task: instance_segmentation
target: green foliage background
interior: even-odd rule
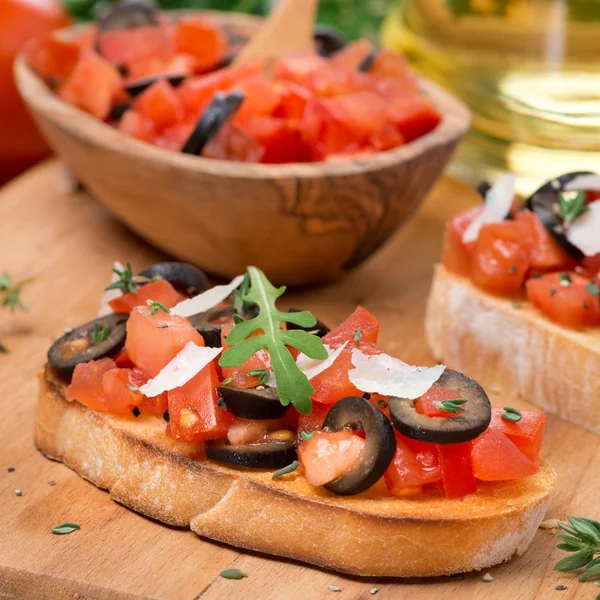
[[[375,39],[382,20],[391,6],[397,0],[321,0],[318,21],[323,24],[333,26],[345,33],[350,38],[366,37]],[[269,11],[272,0],[157,0],[163,9],[204,9],[227,10],[257,14],[265,14]],[[94,6],[103,0],[63,0],[71,12],[79,19],[92,19]]]

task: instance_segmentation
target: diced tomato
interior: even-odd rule
[[[413,97],[417,93],[417,87],[416,80],[412,74],[407,73],[403,78],[392,78],[378,79],[375,84],[374,89],[380,96],[386,100],[392,100],[399,98]]]
[[[307,54],[287,56],[280,57],[274,68],[274,78],[277,80],[285,80],[294,82],[301,85],[306,85],[311,73],[326,63],[323,58],[315,54],[311,53]]]
[[[482,206],[476,206],[452,218],[446,225],[444,243],[442,254],[442,262],[446,268],[455,273],[461,275],[466,276],[470,275],[471,258],[476,242],[476,241],[466,243],[462,241],[463,235],[475,218],[482,210]]]
[[[511,295],[518,294],[521,290],[530,266],[527,250],[523,248],[517,243],[512,241],[486,236],[485,231],[488,225],[483,225],[475,247],[473,259],[471,265],[471,277],[476,286],[493,293]]]
[[[166,280],[160,279],[137,288],[136,294],[128,292],[108,302],[114,312],[123,313],[130,313],[136,306],[146,306],[149,300],[159,302],[167,308],[172,308],[185,298]]]
[[[135,366],[131,360],[125,348],[124,348],[116,354],[113,358],[116,364],[120,368],[131,368],[131,370]]]
[[[229,427],[227,434],[227,438],[230,444],[235,445],[244,445],[257,442],[264,438],[268,431],[280,429],[284,427],[282,419],[269,420],[245,419],[234,416]]]
[[[441,410],[434,405],[434,402],[440,402],[446,400],[452,400],[464,397],[458,390],[444,388],[437,386],[432,386],[428,391],[415,402],[415,408],[418,413],[426,415],[430,417],[439,417],[450,418],[458,416],[460,413],[452,413]]]
[[[340,68],[350,69],[356,69],[360,64],[374,49],[372,43],[364,39],[363,39],[353,42],[334,54],[330,59],[332,64]]]
[[[516,445],[523,454],[533,461],[538,457],[542,446],[545,431],[546,415],[543,413],[521,410],[522,417],[520,421],[516,422],[507,421],[501,417],[505,410],[498,408],[493,408],[490,429],[502,432],[510,440]]]
[[[328,346],[335,349],[342,345],[345,342],[355,343],[355,334],[360,331],[360,342],[373,344],[377,343],[380,325],[376,318],[369,311],[359,305],[350,316],[334,329],[323,337],[323,343]]]
[[[307,87],[318,96],[326,97],[330,97],[343,95],[371,89],[374,83],[369,74],[359,72],[355,69],[346,69],[338,67],[332,64],[325,64],[311,73],[307,79]]]
[[[218,382],[214,365],[209,364],[185,385],[167,392],[168,399],[169,421],[167,428],[167,434],[177,439],[185,441],[199,442],[226,437],[232,417],[230,413],[218,407],[218,396],[216,390],[216,386]]]
[[[563,269],[569,264],[570,260],[566,253],[552,237],[539,218],[535,213],[528,211],[519,211],[515,217],[515,222],[523,225],[529,231],[531,242],[528,248],[529,258],[530,264],[532,269],[539,270]]]
[[[412,93],[416,93],[417,89],[416,79],[410,70],[408,61],[405,56],[393,51],[386,49],[382,49],[377,54],[371,67],[368,72],[373,76],[380,79],[391,81],[401,81],[407,90],[409,88]]]
[[[152,120],[157,129],[161,130],[174,124],[182,119],[184,114],[184,108],[179,98],[172,87],[166,79],[160,79],[141,94],[135,99],[133,105],[137,112],[143,116]]]
[[[261,159],[262,163],[288,163],[299,162],[305,157],[306,147],[297,128],[290,126],[286,120],[267,116],[254,115],[246,118],[240,126],[257,140],[256,141],[264,148],[264,153]]]
[[[156,145],[173,151],[180,152],[190,137],[195,127],[195,123],[179,122],[163,131],[161,135],[154,139]]]
[[[130,70],[139,62],[149,58],[167,60],[172,56],[173,50],[168,33],[168,28],[165,24],[158,27],[141,27],[119,30],[105,31],[99,37],[98,43],[102,56],[115,65],[124,65]]]
[[[104,120],[109,116],[113,100],[122,92],[123,86],[121,76],[109,62],[96,54],[90,53],[81,58],[62,85],[58,88],[57,93],[61,99],[79,108],[88,112],[99,119]]]
[[[150,142],[155,138],[156,132],[153,121],[148,118],[143,116],[134,110],[129,109],[125,112],[118,125],[119,130],[135,138],[143,141]]]
[[[476,478],[483,481],[504,481],[524,478],[534,474],[539,470],[539,466],[524,455],[510,439],[502,433],[492,429],[488,429],[473,442],[472,456],[473,470]]]
[[[239,161],[242,162],[260,162],[264,154],[264,148],[260,145],[256,139],[236,124],[226,123],[210,141],[202,152],[202,156],[215,159]]]
[[[394,457],[384,476],[385,483],[389,493],[394,496],[405,496],[421,492],[424,485],[441,482],[441,471],[438,451],[435,445],[413,440],[395,432],[397,445]]]
[[[231,378],[234,380],[229,384],[233,387],[242,388],[246,389],[256,387],[259,383],[259,379],[255,376],[251,376],[249,372],[255,370],[263,370],[272,371],[271,359],[267,349],[262,349],[254,354],[247,360],[239,366],[231,368],[221,368],[222,372],[222,377],[225,379]],[[235,325],[231,323],[223,326],[221,332],[221,336],[223,351],[225,351],[231,347],[227,343],[227,337]],[[259,330],[251,336],[259,335],[263,332]]]
[[[289,122],[294,122],[299,120],[303,117],[307,104],[313,95],[309,90],[295,83],[286,81],[276,82],[275,88],[279,98],[279,105],[273,110],[273,116],[285,119]]]
[[[280,99],[273,82],[266,78],[263,74],[260,73],[236,82],[232,84],[231,88],[244,93],[244,99],[236,115],[236,122],[240,122],[247,117],[257,115],[271,115],[279,104]]]
[[[590,257],[584,257],[581,263],[581,265],[584,274],[591,278],[596,278],[600,277],[600,253]]]
[[[70,74],[79,59],[81,51],[81,44],[76,40],[66,39],[56,34],[50,34],[46,39],[34,41],[29,47],[27,54],[29,64],[34,71],[40,76],[44,78],[58,78],[62,80]]]
[[[142,369],[115,368],[104,373],[102,380],[102,388],[105,400],[105,410],[112,413],[131,416],[135,406],[142,413],[153,414],[161,417],[166,408],[166,394],[162,394],[155,398],[145,398],[138,388],[143,385],[149,380],[149,376]]]
[[[600,299],[598,295],[593,295],[589,292],[593,289],[589,280],[574,273],[554,273],[535,278],[531,278],[525,283],[528,299],[551,320],[562,325],[573,327],[593,326],[600,324]]]
[[[200,16],[189,16],[180,20],[176,27],[174,37],[175,48],[177,52],[188,54],[195,58],[197,72],[203,72],[210,71],[222,62],[227,52],[227,42],[222,32],[216,27]]]
[[[204,346],[203,338],[196,330],[187,319],[159,310],[152,316],[149,307],[139,306],[132,310],[127,326],[127,332],[126,349],[134,364],[148,373],[150,377],[155,377],[190,341],[200,346]]]
[[[297,415],[291,422],[296,421],[297,437],[297,445],[303,444],[304,440],[301,435],[303,433],[309,433],[315,431],[319,431],[322,427],[325,418],[331,407],[332,406],[313,401],[312,404],[312,411],[308,414],[301,414],[296,411],[294,407],[290,408],[286,414],[286,422],[289,422],[288,417],[290,413]]]
[[[439,456],[442,475],[442,484],[447,498],[458,498],[476,492],[477,485],[473,470],[471,454],[473,442],[465,442],[467,443],[437,445]]]
[[[441,116],[426,97],[420,96],[414,96],[410,97],[402,97],[391,100],[386,104],[388,118],[399,130],[406,142],[409,142],[422,136],[435,129],[441,120]]]
[[[404,139],[400,132],[390,123],[386,122],[380,130],[370,136],[369,143],[376,151],[388,151],[400,146],[404,143]]]
[[[359,459],[365,444],[365,440],[349,431],[329,432],[319,431],[309,440],[300,445],[298,449],[299,458],[304,468],[306,480],[314,486],[321,486],[339,477],[351,469]]]
[[[104,393],[103,386],[103,380],[104,374],[111,370],[116,368],[115,362],[109,358],[105,358],[96,361],[92,361],[78,364],[75,368],[71,382],[66,392],[66,399],[69,401],[78,401],[82,404],[91,409],[101,411],[108,411],[107,399]]]

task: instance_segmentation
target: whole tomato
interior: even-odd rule
[[[13,82],[12,64],[15,56],[29,40],[46,35],[52,30],[69,25],[69,17],[58,0],[0,0],[0,184],[36,162],[48,154],[50,150],[36,129],[21,100]]]

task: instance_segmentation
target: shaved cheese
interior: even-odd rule
[[[587,174],[583,175],[579,175],[574,178],[563,186],[564,191],[600,191],[600,175],[596,174]]]
[[[216,286],[194,297],[181,302],[171,309],[171,313],[183,317],[190,317],[199,313],[202,313],[216,306],[227,298],[234,290],[240,286],[245,276],[241,275],[233,279],[230,284]]]
[[[505,174],[490,188],[486,194],[484,207],[480,214],[478,214],[463,234],[462,241],[465,243],[476,241],[482,226],[488,223],[502,222],[507,216],[511,210],[515,192],[516,176],[511,174]]]
[[[411,366],[398,359],[386,354],[366,355],[358,349],[352,349],[352,363],[355,368],[349,371],[349,381],[362,392],[377,393],[411,399],[415,399],[425,394],[440,377],[446,368],[443,364],[431,368]]]
[[[348,342],[345,342],[342,346],[333,351],[329,346],[325,345],[325,347],[328,353],[328,358],[322,360],[316,359],[312,359],[302,353],[297,358],[296,363],[298,367],[306,376],[309,381],[333,365],[345,347],[347,346]],[[274,374],[271,373],[267,385],[270,387],[276,387],[276,382]]]
[[[110,301],[122,296],[122,291],[118,289],[113,289],[111,290],[106,290],[100,300],[100,306],[98,314],[98,317],[103,317],[113,312],[109,304]],[[120,262],[116,261],[113,264],[113,269],[124,271],[125,267]],[[119,280],[119,276],[113,271],[111,279],[111,284],[116,282]]]
[[[177,388],[184,385],[188,382],[218,356],[222,352],[222,348],[215,348],[198,346],[192,342],[188,343],[158,374],[158,375],[139,388],[140,392],[147,397],[154,397],[159,395],[164,392]]]
[[[590,257],[600,253],[600,200],[589,204],[589,210],[572,222],[568,228],[566,234],[567,239],[572,245],[576,247],[586,256]]]

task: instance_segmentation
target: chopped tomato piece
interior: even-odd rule
[[[167,428],[167,433],[176,439],[193,442],[199,442],[226,437],[232,417],[230,413],[218,407],[218,396],[216,390],[216,386],[218,382],[214,365],[209,364],[185,385],[167,392],[168,399],[169,421]]]
[[[81,45],[77,40],[67,39],[55,34],[50,34],[45,40],[37,40],[30,44],[27,54],[29,64],[34,71],[40,76],[44,78],[55,78],[64,79],[70,74],[79,59],[81,51]]]
[[[520,421],[516,422],[507,421],[501,417],[505,410],[498,408],[493,408],[490,429],[502,432],[510,440],[516,445],[523,454],[533,461],[538,457],[542,446],[545,431],[546,415],[543,413],[521,410],[522,417]]]
[[[273,112],[273,116],[285,119],[289,122],[299,121],[303,117],[307,104],[313,95],[309,90],[295,83],[286,81],[276,82],[275,88],[279,98],[279,104]]]
[[[160,310],[153,315],[148,307],[138,306],[132,310],[127,326],[127,332],[126,349],[134,364],[148,373],[150,377],[155,377],[190,341],[200,346],[205,346],[202,336],[198,333],[187,319]]]
[[[334,329],[323,337],[323,343],[335,349],[342,345],[345,342],[357,343],[355,337],[358,331],[360,335],[359,342],[373,344],[377,343],[380,325],[376,318],[369,311],[359,305],[350,316]]]
[[[277,62],[274,69],[274,78],[277,80],[285,80],[294,82],[305,86],[311,74],[327,62],[324,59],[316,54],[310,53],[309,54],[286,56],[281,57]]]
[[[115,362],[109,358],[105,358],[95,361],[78,364],[75,368],[71,382],[66,392],[66,399],[69,401],[77,401],[91,409],[101,411],[105,411],[109,410],[107,400],[102,385],[104,374],[111,370],[116,368]]]
[[[103,120],[109,116],[113,100],[117,98],[123,89],[122,79],[119,73],[108,61],[93,53],[89,53],[82,57],[72,70],[69,76],[57,90],[58,96],[63,100],[91,114],[97,118]]]
[[[390,123],[386,122],[383,127],[372,135],[369,140],[369,144],[377,151],[388,151],[400,146],[404,143],[404,139],[400,132]]]
[[[286,422],[292,425],[296,421],[297,437],[297,445],[303,444],[304,440],[301,434],[320,430],[327,414],[332,406],[313,401],[312,404],[312,411],[308,414],[299,414],[293,406],[286,412]],[[287,416],[291,414],[291,417]]]
[[[259,73],[250,77],[237,81],[232,84],[231,89],[241,91],[244,95],[244,99],[236,115],[236,122],[240,122],[246,117],[256,115],[271,115],[279,104],[280,99],[273,82],[266,78],[263,74]]]
[[[536,214],[529,211],[519,211],[515,217],[515,222],[524,226],[528,230],[531,241],[530,245],[528,246],[529,260],[532,269],[540,270],[563,269],[569,264],[570,260],[566,253],[552,237]]]
[[[441,482],[441,471],[438,452],[435,445],[413,440],[395,432],[397,445],[394,457],[384,476],[385,483],[389,494],[396,496],[405,496],[420,492],[424,485]]]
[[[416,78],[411,72],[407,58],[399,53],[387,49],[383,49],[378,52],[372,65],[368,72],[373,76],[380,79],[391,81],[401,81],[406,90],[413,93],[417,92]]]
[[[459,275],[468,276],[470,272],[471,257],[476,243],[476,241],[463,243],[463,235],[475,218],[482,210],[482,206],[477,206],[452,218],[446,225],[444,243],[442,254],[442,262],[446,268]]]
[[[229,427],[227,434],[227,438],[230,444],[235,445],[243,445],[261,441],[269,431],[280,429],[284,427],[282,419],[269,420],[245,419],[234,416]]]
[[[102,56],[115,65],[124,65],[130,70],[135,67],[135,63],[149,58],[165,60],[172,56],[172,46],[169,39],[167,25],[158,27],[138,27],[131,29],[105,31],[99,37],[98,43]]]
[[[600,324],[600,296],[589,293],[594,289],[590,284],[590,280],[573,273],[554,273],[530,279],[526,282],[526,290],[530,301],[550,319],[559,324],[571,327],[591,326]]]
[[[412,96],[410,97],[402,97],[391,100],[387,103],[387,115],[389,119],[399,130],[406,142],[409,142],[422,136],[435,129],[441,120],[441,116],[426,97],[420,96]]]
[[[590,257],[584,257],[581,264],[584,273],[591,278],[596,278],[600,277],[600,253],[594,256]]]
[[[167,308],[171,308],[184,299],[168,281],[161,279],[147,284],[137,288],[136,294],[128,292],[110,301],[109,304],[114,312],[125,313],[130,313],[136,306],[146,306],[149,300],[159,302]]]
[[[458,498],[476,492],[477,485],[473,470],[471,454],[473,442],[465,442],[467,443],[437,445],[439,456],[442,475],[442,484],[447,498]]]
[[[216,136],[212,138],[203,151],[202,156],[210,158],[225,160],[230,160],[244,162],[260,162],[264,153],[264,148],[258,143],[256,139],[237,125],[229,123],[223,126],[219,131]]]
[[[539,466],[524,455],[513,442],[500,432],[489,428],[473,442],[472,458],[474,475],[478,479],[484,481],[504,481],[524,478],[534,474],[539,470]]]
[[[152,120],[156,128],[160,130],[175,124],[183,118],[184,112],[183,106],[175,91],[166,79],[160,79],[141,94],[134,100],[133,105],[137,112],[143,116]]]
[[[246,131],[255,138],[258,143],[264,148],[264,153],[261,159],[262,163],[290,163],[302,161],[306,152],[306,147],[297,128],[290,126],[284,119],[255,115],[246,118],[241,126]]]
[[[134,365],[129,356],[126,349],[124,348],[114,356],[113,359],[119,368],[134,368]]]
[[[142,413],[152,414],[161,417],[166,409],[166,394],[162,394],[155,398],[147,398],[137,389],[149,381],[149,376],[143,370],[136,368],[114,368],[103,374],[102,385],[106,406],[105,410],[112,413],[131,416],[135,406]]]
[[[180,20],[176,27],[174,37],[175,48],[177,52],[188,54],[195,58],[197,72],[203,72],[210,71],[222,62],[227,52],[227,42],[222,32],[216,27],[200,16],[190,16]]]
[[[190,137],[195,127],[194,123],[179,122],[163,131],[161,135],[155,138],[156,145],[173,151],[180,152]]]
[[[450,418],[458,416],[459,413],[453,413],[441,410],[434,405],[434,402],[440,402],[446,400],[455,400],[463,397],[461,393],[457,390],[444,388],[436,386],[432,386],[428,391],[415,402],[415,408],[418,413],[426,415],[430,417],[439,417]]]
[[[148,118],[143,116],[134,110],[129,109],[125,112],[118,125],[119,130],[135,138],[143,141],[150,142],[155,138],[156,132],[153,121]]]
[[[340,68],[351,69],[356,69],[360,64],[374,49],[373,44],[367,40],[362,39],[351,43],[333,55],[330,60],[332,64]]]
[[[477,241],[471,266],[471,276],[475,285],[487,291],[498,294],[518,294],[521,290],[530,266],[527,250],[515,242],[486,235],[485,230],[488,225],[484,225]]]
[[[373,82],[371,77],[354,69],[343,69],[331,64],[325,64],[310,74],[307,81],[307,87],[318,96],[327,97],[339,96],[367,90],[373,87]]]
[[[300,460],[304,468],[306,480],[314,486],[320,486],[330,482],[349,471],[359,459],[365,444],[365,440],[349,431],[331,432],[319,431],[309,440],[300,445],[298,451]]]
[[[354,134],[357,140],[364,142],[371,136],[383,128],[387,120],[385,103],[374,91],[363,91],[340,96],[322,99],[322,104],[333,118]]]

